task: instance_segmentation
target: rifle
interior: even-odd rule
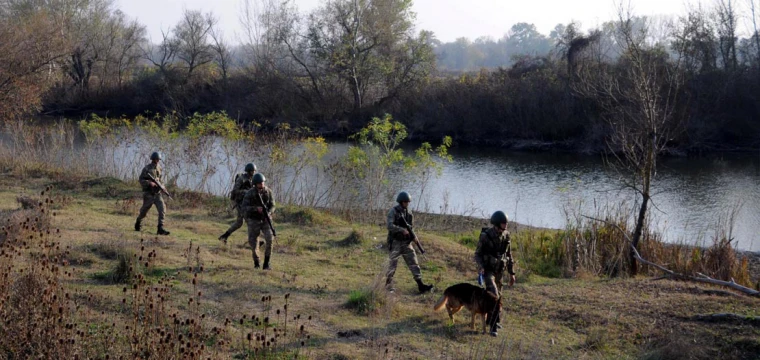
[[[400,216],[403,222],[404,227],[406,228],[409,233],[409,235],[415,240],[413,240],[418,249],[420,250],[421,254],[425,254],[425,251],[422,246],[421,243],[416,235],[413,230],[413,228],[406,220],[404,216]]]
[[[268,209],[264,202],[258,189],[255,189],[258,197],[262,205],[263,211],[268,224],[273,236],[276,237],[276,232],[269,214]]]
[[[164,185],[149,173],[147,173],[147,175],[151,181],[152,181],[157,184],[157,185],[159,188],[161,193],[165,194],[169,199],[173,200],[172,196],[170,194]]]

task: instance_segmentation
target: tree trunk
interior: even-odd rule
[[[650,197],[647,191],[642,194],[642,203],[639,212],[634,233],[632,239],[632,248],[629,253],[630,259],[630,276],[636,276],[638,272],[638,263],[635,256],[634,248],[638,249],[638,244],[642,236],[644,224],[646,217],[647,210]]]
[[[647,215],[648,206],[651,196],[651,183],[656,167],[657,145],[657,131],[655,130],[650,133],[648,140],[647,152],[643,166],[641,194],[642,198],[642,202],[639,211],[633,236],[631,240],[631,244],[632,248],[630,252],[630,275],[635,277],[638,273],[638,265],[635,254],[635,250],[637,251],[640,240],[642,236]]]

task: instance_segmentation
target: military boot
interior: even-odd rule
[[[486,322],[488,326],[489,326],[496,329],[500,329],[503,327],[500,323],[500,312],[494,317],[489,315],[489,316]]]
[[[134,229],[136,231],[140,231],[141,229],[141,222],[142,221],[138,220],[135,222]]]
[[[394,287],[393,286],[393,279],[392,277],[388,277],[386,281],[386,290],[390,293],[394,293],[395,291]]]
[[[271,270],[271,268],[269,264],[270,260],[270,258],[269,256],[265,256],[264,262],[263,265],[263,270]]]
[[[253,255],[254,267],[255,269],[259,269],[260,267],[259,259],[257,258],[255,254]]]
[[[218,238],[218,240],[222,241],[226,246],[228,238],[231,234],[227,231]]]
[[[487,322],[490,326],[490,335],[495,337],[498,336],[498,329],[501,328],[500,321],[500,313],[497,313],[493,320]]]
[[[415,280],[417,283],[419,292],[422,293],[430,292],[433,288],[433,286],[432,284],[428,285],[424,284],[421,279],[417,279]]]
[[[158,226],[157,233],[157,235],[169,235],[170,233],[170,232],[164,229],[163,226]]]

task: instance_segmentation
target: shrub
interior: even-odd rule
[[[349,297],[345,304],[346,308],[354,310],[356,313],[366,315],[376,312],[378,310],[386,304],[386,295],[384,290],[379,287],[370,288],[357,290],[353,290],[349,293]]]
[[[350,246],[358,246],[364,243],[366,239],[366,235],[364,231],[354,228],[349,235],[338,243],[339,246],[349,247]]]

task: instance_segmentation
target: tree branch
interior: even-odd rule
[[[642,258],[639,252],[632,244],[630,236],[621,227],[614,223],[604,220],[582,215],[583,217],[610,225],[618,229],[625,237],[628,241],[634,253],[634,258],[640,262],[658,269],[670,276],[677,279],[686,280],[728,287],[741,292],[747,295],[755,297],[760,297],[760,291],[755,290],[738,284],[732,279],[729,281],[714,279],[701,273],[697,273],[698,277],[677,273],[665,267]]]

